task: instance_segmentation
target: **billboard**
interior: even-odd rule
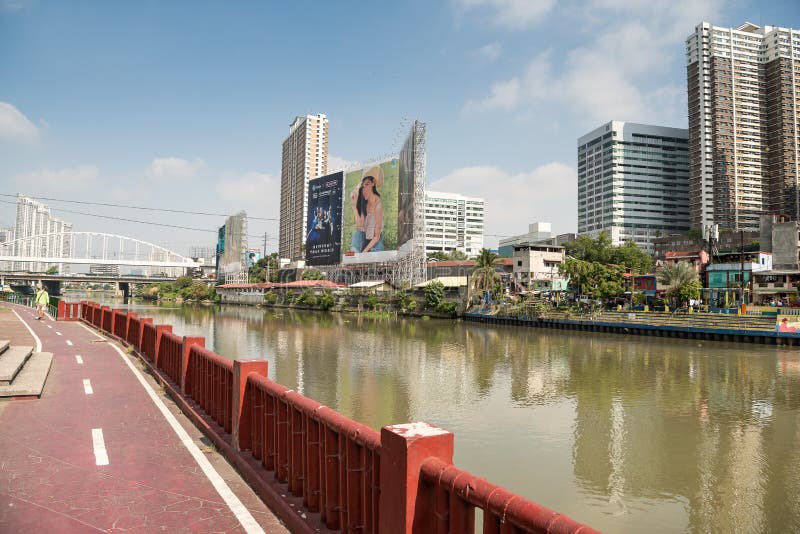
[[[387,161],[370,165],[346,173],[344,182],[345,204],[343,211],[343,244],[342,262],[346,264],[353,263],[367,263],[391,261],[397,258],[398,235],[398,210],[399,158],[394,158]]]
[[[247,249],[245,256],[245,264],[248,269],[252,267],[262,258],[262,254],[260,250],[256,249]]]
[[[342,227],[342,196],[344,176],[342,171],[308,181],[308,199],[307,224],[305,240],[305,256],[307,265],[331,265],[339,263],[341,255]]]
[[[414,129],[412,128],[404,143],[399,155],[398,213],[397,250],[404,252],[411,247],[414,231],[415,213],[414,209],[415,193],[415,168]]]

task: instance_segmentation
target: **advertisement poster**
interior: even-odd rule
[[[391,261],[397,258],[398,228],[398,204],[399,160],[394,158],[390,160],[374,164],[346,173],[344,189],[345,194],[342,263],[366,263]]]
[[[305,253],[307,265],[329,265],[338,264],[341,256],[342,215],[342,197],[343,173],[339,172],[310,180],[308,184],[308,205]]]
[[[779,315],[776,316],[776,329],[778,332],[791,333],[800,333],[800,316],[796,315]]]

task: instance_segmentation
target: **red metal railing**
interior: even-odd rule
[[[434,513],[428,520],[432,526],[435,522],[432,532],[451,533],[475,533],[475,508],[483,509],[482,533],[486,534],[513,533],[535,533],[548,534],[553,533],[592,534],[596,531],[552,510],[527,500],[507,490],[437,458],[427,458],[421,466],[421,477],[424,483],[430,485],[435,495]]]
[[[145,323],[143,329],[141,340],[141,353],[152,362],[155,362],[156,355],[156,348],[157,332],[156,325],[152,323]]]
[[[93,310],[92,319],[92,324],[99,329],[102,329],[103,322],[103,315],[105,311],[104,307],[97,304]]]
[[[181,375],[183,340],[182,338],[170,332],[165,332],[162,335],[158,348],[158,368],[162,370],[169,378],[179,386],[181,383]]]
[[[194,400],[216,422],[230,433],[232,428],[233,362],[199,345],[192,345],[189,350],[186,373],[185,394]]]
[[[79,302],[68,303],[64,301],[59,301],[58,304],[57,321],[75,321],[82,317],[83,312]]]
[[[143,329],[145,324],[152,324],[152,318],[141,318],[137,316],[132,316],[129,320],[129,324],[127,333],[126,342],[136,350],[141,352],[142,348],[142,339]]]
[[[251,449],[254,457],[269,471],[274,471],[277,479],[288,484],[289,489],[294,495],[303,497],[304,504],[311,512],[318,512],[328,528],[354,532],[378,532],[380,483],[380,433],[349,419],[323,405],[263,377],[251,374],[247,379],[241,418],[249,418],[250,426],[249,434],[241,445],[243,449]]]
[[[453,434],[424,423],[383,427],[380,432],[358,423],[321,404],[266,378],[267,364],[262,360],[231,361],[203,347],[203,338],[180,337],[171,333],[171,325],[154,325],[151,319],[123,313],[114,315],[114,331],[170,381],[161,380],[177,399],[191,398],[223,431],[205,425],[205,429],[231,460],[244,461],[242,451],[249,450],[264,469],[249,480],[266,481],[269,471],[296,496],[301,496],[308,511],[317,513],[327,528],[360,533],[401,532],[474,533],[476,508],[483,510],[483,533],[547,533],[592,534],[596,531],[452,465]],[[80,308],[80,316],[94,325],[110,325],[112,315],[109,309],[87,301]],[[297,521],[296,510],[290,510],[284,520]],[[314,532],[308,525],[294,523],[299,530]],[[194,414],[196,410],[187,403],[182,408]],[[122,323],[126,324],[125,336],[119,335]]]
[[[125,340],[127,333],[127,327],[128,315],[125,311],[115,309],[113,312],[113,335],[120,339]]]

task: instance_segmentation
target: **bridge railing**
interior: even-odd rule
[[[376,533],[435,532],[460,534],[475,532],[475,509],[483,510],[483,533],[550,533],[595,534],[594,530],[452,465],[454,439],[452,433],[426,423],[386,426],[378,432],[267,378],[266,360],[229,360],[204,347],[204,338],[173,335],[171,325],[154,325],[151,319],[124,312],[114,315],[114,325],[127,324],[124,337],[117,328],[102,329],[134,348],[185,413],[203,430],[219,449],[294,532],[314,533],[324,527],[345,532]],[[94,316],[112,317],[112,313],[91,302],[80,308],[83,321],[95,325]],[[307,514],[292,507],[281,495],[287,491],[301,500]],[[283,489],[274,489],[272,480],[277,481]]]

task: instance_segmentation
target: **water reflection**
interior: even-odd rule
[[[456,436],[456,462],[462,467],[605,531],[780,532],[800,530],[800,352],[775,347],[547,331],[421,320],[368,320],[355,316],[240,307],[148,307],[138,311],[174,326],[177,333],[207,336],[207,345],[227,357],[261,357],[270,361],[270,377],[373,427],[423,419],[453,431]]]

